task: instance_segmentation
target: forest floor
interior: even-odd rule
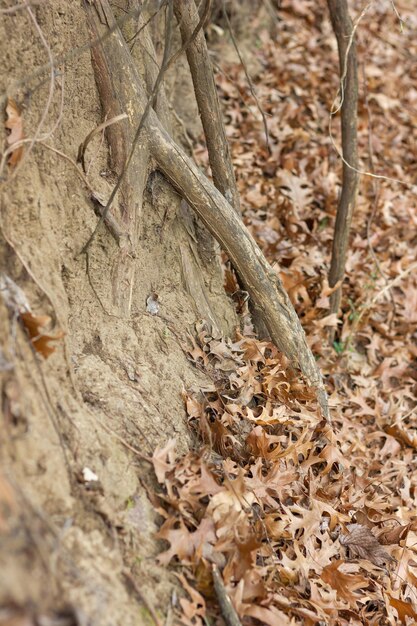
[[[224,258],[225,287],[206,234],[159,173],[152,173],[145,193],[131,319],[118,318],[112,302],[111,278],[120,250],[103,227],[86,262],[79,251],[96,224],[90,190],[106,198],[112,189],[105,143],[98,133],[89,147],[88,169],[84,179],[75,162],[78,147],[103,120],[87,46],[52,78],[31,82],[51,51],[57,56],[89,40],[83,9],[62,0],[49,0],[50,11],[4,15],[0,41],[5,73],[14,80],[28,76],[28,88],[17,93],[18,108],[8,108],[6,124],[10,142],[39,128],[44,139],[25,152],[20,170],[1,187],[0,369],[2,390],[0,501],[0,626],[169,625],[225,624],[221,597],[230,596],[242,625],[413,625],[417,620],[417,344],[417,208],[415,183],[417,166],[417,18],[408,0],[350,7],[357,27],[360,86],[359,134],[361,180],[343,286],[342,316],[329,315],[328,267],[341,178],[339,119],[336,115],[329,132],[329,114],[338,92],[338,56],[324,2],[286,0],[277,11],[269,1],[261,9],[231,15],[231,23],[253,84],[252,90],[222,18],[207,29],[241,198],[244,221],[287,288],[326,381],[331,407],[331,425],[322,421],[313,392],[270,342],[255,337],[245,295]],[[197,117],[188,73],[175,67],[169,91],[179,120],[175,135],[183,135],[183,117],[196,160],[207,170],[207,153],[198,127],[188,128]],[[24,325],[32,340],[52,317],[57,327],[49,341],[31,343],[16,319],[29,302],[32,310]],[[207,305],[218,325],[201,320],[194,276],[205,284]],[[266,117],[270,150],[267,146],[261,108]]]
[[[251,337],[250,324],[233,341],[211,336],[209,327],[202,327],[191,355],[195,362],[212,376],[212,387],[186,396],[189,420],[205,444],[205,453],[176,455],[173,441],[154,455],[155,470],[167,499],[162,507],[166,519],[158,536],[168,540],[170,548],[159,557],[163,563],[183,563],[181,578],[190,598],[181,600],[183,624],[205,624],[206,615],[218,615],[218,600],[211,585],[210,568],[221,569],[225,587],[243,624],[415,624],[417,619],[417,333],[417,185],[417,72],[416,17],[408,3],[373,3],[361,17],[361,6],[355,2],[360,85],[359,138],[361,185],[354,216],[344,284],[341,317],[330,315],[327,277],[341,174],[339,120],[328,118],[338,93],[337,50],[327,15],[315,2],[283,2],[271,33],[253,19],[249,45],[239,44],[253,82],[257,102],[229,35],[227,23],[211,37],[224,43],[217,55],[216,80],[222,100],[246,225],[280,276],[303,323],[309,343],[326,378],[332,413],[332,427],[321,422],[311,393],[295,376],[272,344]],[[244,297],[230,269],[226,269],[226,284],[241,311],[245,309]],[[194,151],[202,164],[208,166],[204,144]],[[267,146],[261,108],[266,117],[270,150]]]

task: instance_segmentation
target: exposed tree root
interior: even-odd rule
[[[327,397],[320,372],[306,339],[302,326],[277,274],[271,267],[232,206],[221,193],[202,173],[181,147],[177,145],[162,125],[154,111],[150,110],[145,122],[146,140],[140,142],[141,150],[145,151],[143,144],[147,146],[158,167],[186,200],[229,256],[253,302],[268,330],[272,340],[294,365],[298,364],[310,384],[316,388],[319,403],[324,417],[328,420],[329,416]],[[137,126],[148,104],[148,100],[144,82],[137,72],[122,34],[118,29],[113,29],[114,21],[109,19],[111,11],[107,0],[95,0],[94,4],[100,11],[104,9],[107,23],[105,28],[110,27],[113,31],[110,36],[94,47],[92,53],[96,63],[107,72],[106,80],[111,77],[115,94],[125,93],[127,84],[137,96],[133,109],[127,111],[130,116],[129,127]],[[104,29],[98,13],[89,4],[88,11],[90,20],[95,26],[94,38]],[[138,176],[136,169],[131,165],[132,176]],[[117,114],[112,110],[111,115]]]

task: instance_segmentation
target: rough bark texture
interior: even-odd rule
[[[329,283],[332,288],[343,278],[349,237],[350,226],[355,205],[359,181],[358,167],[357,128],[358,81],[355,38],[352,33],[353,25],[348,12],[347,0],[327,0],[332,24],[337,40],[339,56],[341,81],[342,85],[341,96],[342,100],[341,113],[343,168],[343,184],[337,212],[333,244],[331,266],[329,276]],[[330,296],[331,313],[338,313],[341,296],[341,289],[340,287]]]
[[[324,417],[329,418],[327,399],[320,372],[310,349],[307,344],[304,332],[297,315],[277,275],[270,266],[232,206],[205,176],[165,130],[152,109],[145,123],[147,140],[151,154],[166,177],[184,197],[229,256],[239,275],[241,281],[254,303],[270,333],[272,339],[280,349],[294,364],[298,364],[308,381],[317,389],[318,397]],[[142,115],[147,103],[146,89],[131,60],[130,53],[119,30],[115,29],[113,33],[96,48],[105,58],[111,73],[115,72],[121,75],[119,80],[134,82],[138,100],[137,109]],[[106,16],[111,14],[107,0],[97,0],[95,4],[103,8]],[[98,13],[91,12],[91,19],[98,19]],[[108,26],[112,25],[107,17]]]
[[[144,191],[148,175],[149,150],[146,143],[140,143],[134,153],[131,165],[124,178],[117,197],[118,201],[112,214],[119,223],[123,234],[118,241],[120,249],[119,257],[114,266],[112,283],[113,299],[117,313],[126,317],[130,317],[135,269],[135,251],[138,244],[139,225]],[[99,53],[99,49],[96,47],[92,49],[92,59],[96,82],[102,104],[104,118],[111,118],[123,112],[129,112],[127,120],[108,127],[106,132],[110,150],[110,166],[118,177],[123,170],[135,131],[136,120],[139,115],[137,92],[135,94],[135,82],[131,80],[129,67],[120,67],[118,72],[110,72],[104,55]],[[92,11],[87,11],[92,39],[97,39],[99,31],[95,20],[91,19]],[[106,25],[109,18],[104,9],[100,7],[100,21]]]
[[[226,135],[218,96],[214,80],[212,66],[205,39],[204,32],[200,31],[193,42],[186,49],[187,59],[189,64],[199,111],[206,138],[209,160],[215,185],[232,206],[239,212],[240,208],[239,197],[237,190],[234,172],[231,160],[229,147]],[[174,9],[180,28],[182,39],[184,43],[189,40],[199,21],[199,17],[194,0],[175,0]]]

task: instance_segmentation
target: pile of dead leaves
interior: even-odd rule
[[[417,524],[412,522],[414,513],[401,508],[405,467],[389,459],[399,446],[393,437],[380,431],[371,437],[345,417],[336,420],[337,437],[319,418],[310,392],[288,368],[284,359],[272,344],[241,336],[233,343],[211,336],[207,325],[201,325],[191,355],[199,367],[203,367],[214,383],[208,388],[185,396],[190,423],[206,445],[181,457],[176,454],[174,440],[154,452],[153,460],[156,476],[163,489],[159,494],[159,512],[165,519],[158,536],[170,545],[159,557],[160,564],[182,564],[180,578],[190,597],[180,599],[182,624],[204,624],[205,615],[217,615],[219,610],[211,575],[213,564],[220,570],[226,590],[244,624],[264,624],[394,623],[395,615],[417,617],[409,588],[417,579],[417,563],[414,558]],[[387,495],[394,471],[397,475],[397,492]],[[362,471],[364,453],[368,459],[367,471]],[[385,463],[387,472],[381,475]]]
[[[417,445],[416,424],[417,370],[416,365],[417,255],[415,175],[415,147],[417,114],[415,16],[406,2],[395,3],[403,23],[389,5],[370,5],[357,30],[361,75],[359,121],[361,168],[407,184],[363,176],[353,222],[341,318],[329,314],[329,289],[327,281],[336,208],[341,182],[341,164],[331,142],[340,140],[336,122],[329,137],[329,112],[338,87],[337,48],[324,7],[312,1],[281,3],[272,32],[262,28],[262,18],[254,15],[253,30],[257,30],[257,45],[250,49],[260,69],[253,83],[268,120],[270,153],[266,146],[263,124],[240,61],[223,63],[216,79],[224,108],[245,223],[281,277],[304,326],[311,347],[326,378],[332,409],[332,429],[321,422],[311,393],[272,344],[252,338],[249,326],[231,342],[214,335],[206,324],[199,325],[190,357],[213,383],[207,388],[184,393],[191,428],[196,432],[196,450],[184,456],[177,455],[172,441],[154,453],[154,467],[160,487],[158,509],[164,520],[159,535],[169,546],[159,559],[176,570],[187,594],[180,600],[182,625],[223,623],[219,603],[213,586],[212,569],[217,568],[242,624],[373,624],[417,623]],[[203,166],[207,163],[204,145],[196,151]],[[328,330],[336,327],[336,343],[329,345]],[[351,11],[356,18],[364,7],[352,3]]]

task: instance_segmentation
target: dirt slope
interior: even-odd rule
[[[183,349],[190,329],[207,308],[220,329],[230,331],[235,323],[232,304],[223,293],[220,271],[210,240],[180,203],[180,199],[158,173],[150,173],[141,225],[132,313],[128,320],[116,316],[112,307],[111,276],[119,248],[103,226],[89,251],[88,266],[80,251],[97,223],[90,192],[68,160],[37,143],[1,187],[0,271],[20,286],[35,314],[50,316],[65,335],[47,361],[34,353],[5,298],[0,298],[0,378],[2,386],[0,508],[0,611],[15,604],[38,616],[56,614],[67,606],[78,623],[139,625],[149,623],[149,612],[123,572],[131,571],[140,591],[162,616],[168,614],[173,577],[156,564],[155,514],[147,497],[146,485],[152,484],[151,466],[126,447],[131,444],[145,456],[174,436],[184,449],[191,445],[181,393],[183,387],[204,386],[205,378],[189,364]],[[89,41],[82,4],[51,0],[48,5],[33,7],[33,18],[24,10],[1,17],[0,49],[3,62],[1,83],[21,107],[25,137],[36,137],[75,160],[79,144],[103,120],[88,49],[73,55],[65,64],[57,63],[51,106],[46,110],[52,82],[48,71],[32,76],[37,67],[47,62],[50,50],[55,57]],[[87,149],[88,181],[98,196],[108,197],[111,187],[105,142],[99,134]],[[190,88],[188,76],[183,72],[169,80],[183,91],[170,94],[173,101]],[[157,292],[160,309],[156,316],[147,312],[147,297]],[[87,467],[99,480],[85,481]],[[24,89],[13,88],[19,79]]]

